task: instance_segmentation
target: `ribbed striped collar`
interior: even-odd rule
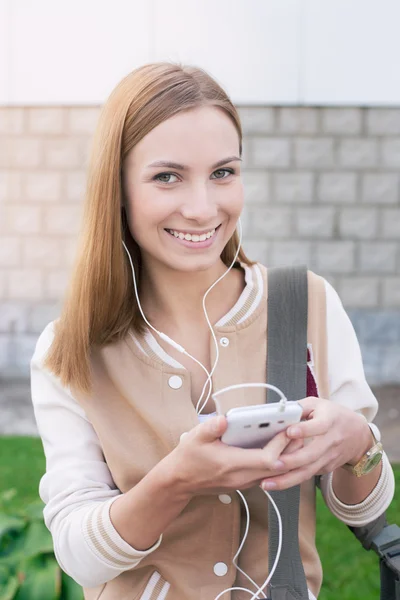
[[[232,308],[214,325],[214,328],[227,327],[240,325],[244,327],[249,319],[260,305],[264,294],[265,285],[264,281],[266,268],[258,263],[250,266],[244,263],[240,263],[245,275],[245,286],[239,298]],[[151,359],[159,363],[168,365],[175,368],[184,368],[178,361],[171,356],[161,347],[152,331],[148,329],[144,335],[139,338],[135,333],[129,332],[137,348],[145,355]]]

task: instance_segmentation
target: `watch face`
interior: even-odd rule
[[[373,455],[363,469],[365,473],[368,473],[378,465],[382,458],[382,454],[381,452],[377,452],[377,453]]]

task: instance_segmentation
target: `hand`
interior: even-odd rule
[[[225,417],[214,417],[196,426],[183,437],[178,445],[162,462],[162,467],[173,480],[177,491],[186,496],[193,496],[205,494],[218,494],[238,489],[246,489],[260,484],[261,480],[283,471],[274,465],[281,453],[288,453],[302,444],[302,440],[293,441],[284,435],[279,434],[262,449],[244,449],[224,444],[220,439],[227,427],[227,421]]]
[[[279,459],[283,464],[282,470],[287,471],[280,475],[264,479],[261,483],[263,488],[265,483],[276,484],[263,489],[275,489],[280,490],[289,488],[309,479],[315,475],[333,472],[337,468],[348,462],[356,463],[361,457],[372,445],[372,434],[364,416],[342,405],[320,398],[308,397],[299,401],[303,408],[302,418],[307,420],[289,428],[285,433],[288,439],[308,441],[301,449],[292,452],[288,455],[280,454]],[[299,433],[292,433],[294,428]],[[273,443],[273,439],[267,446]]]

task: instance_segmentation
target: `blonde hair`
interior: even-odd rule
[[[123,205],[122,168],[125,159],[133,147],[158,125],[179,112],[207,105],[222,108],[231,119],[238,132],[240,157],[242,153],[242,132],[239,115],[224,91],[213,78],[200,68],[168,62],[149,63],[133,71],[120,81],[102,108],[92,142],[88,171],[82,223],[75,260],[60,317],[54,323],[55,335],[43,364],[57,376],[62,384],[85,394],[91,391],[91,347],[102,347],[126,336],[130,328],[142,334],[146,326],[139,311],[135,295],[130,264],[122,243],[123,238],[131,255],[136,274],[140,271],[140,249],[130,234]],[[238,237],[236,231],[223,249],[221,258],[228,267],[237,251]],[[249,265],[253,264],[240,249],[238,260]]]

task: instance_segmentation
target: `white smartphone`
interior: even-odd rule
[[[262,448],[277,434],[291,425],[300,422],[303,410],[301,405],[296,401],[287,401],[283,411],[282,406],[279,402],[275,403],[263,404],[249,406],[230,409],[226,414],[228,425],[226,431],[221,437],[221,441],[228,445],[244,448]]]

